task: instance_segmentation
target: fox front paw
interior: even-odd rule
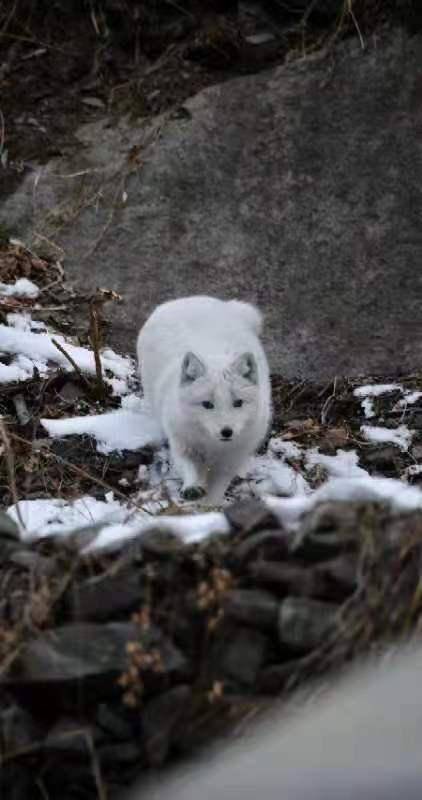
[[[182,495],[183,499],[188,500],[198,500],[205,496],[206,492],[204,488],[198,485],[194,485],[186,487],[182,490]]]

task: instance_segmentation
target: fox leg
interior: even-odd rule
[[[170,450],[176,470],[182,479],[182,497],[187,500],[197,500],[203,497],[206,493],[205,484],[206,486],[205,470],[192,459],[189,455],[182,451],[180,447],[174,441],[170,440]]]

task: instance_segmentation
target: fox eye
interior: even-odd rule
[[[243,403],[243,400],[241,399],[237,399],[233,401],[233,407],[238,408],[242,407]]]
[[[204,401],[203,400],[202,405],[205,409],[210,410],[214,408],[214,404],[210,401]]]

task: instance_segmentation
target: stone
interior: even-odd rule
[[[298,537],[296,544],[292,548],[292,553],[295,557],[313,562],[316,561],[329,559],[338,556],[345,548],[346,544],[354,543],[355,539],[346,541],[339,533],[335,533],[309,534],[305,536]]]
[[[257,690],[264,693],[273,694],[279,694],[287,685],[289,680],[296,672],[300,667],[302,662],[301,659],[293,659],[283,663],[273,664],[263,669],[258,678],[257,686]]]
[[[116,681],[129,667],[127,647],[133,643],[141,642],[145,652],[157,651],[161,661],[159,674],[145,668],[142,672],[142,680],[146,686],[155,686],[172,677],[176,679],[185,674],[187,665],[184,657],[171,641],[153,626],[142,632],[135,623],[113,622],[108,624],[76,623],[57,628],[42,634],[24,644],[9,670],[0,679],[4,686],[17,687],[38,692],[44,687],[48,687],[55,700],[67,704],[76,696],[80,699],[85,691],[91,702],[96,698],[122,693]],[[67,697],[65,689],[70,693]]]
[[[2,702],[2,706],[0,710],[0,754],[6,754],[26,750],[35,749],[36,750],[42,740],[42,736],[40,726],[36,724],[35,720],[28,711],[19,705],[15,701],[11,700],[8,702]]]
[[[32,248],[49,239],[64,252],[68,279],[88,291],[102,284],[122,294],[126,302],[109,310],[113,324],[111,344],[125,350],[157,303],[183,294],[204,293],[259,302],[266,316],[265,341],[273,370],[289,378],[300,376],[321,380],[349,374],[383,374],[419,368],[422,361],[422,328],[420,324],[420,142],[419,71],[422,36],[387,27],[366,38],[364,51],[357,35],[280,66],[209,87],[185,102],[185,118],[168,115],[148,122],[108,116],[80,127],[75,133],[79,146],[41,166],[31,164],[17,189],[2,200],[0,220]],[[142,149],[142,163],[130,168],[132,147]],[[125,174],[124,199],[116,197],[116,187]],[[100,196],[101,204],[80,201]]]
[[[143,744],[146,752],[148,763],[151,767],[160,767],[166,760],[171,746],[182,722],[189,713],[192,696],[192,688],[186,685],[178,685],[150,700],[141,711],[141,720],[143,735]]]
[[[30,798],[34,787],[34,780],[33,771],[29,765],[25,766],[20,762],[3,763],[0,772],[0,796],[9,800],[24,800],[24,798]]]
[[[246,499],[237,502],[223,510],[229,523],[234,530],[239,530],[246,535],[265,528],[279,528],[280,524],[268,507],[263,501],[256,499]]]
[[[11,539],[15,541],[19,541],[20,539],[19,529],[16,523],[12,517],[4,511],[0,509],[0,539],[6,538]]]
[[[20,540],[19,529],[12,517],[4,511],[0,510],[0,559],[3,564],[17,549],[22,549],[22,543]]]
[[[246,627],[227,627],[223,634],[219,631],[219,637],[211,654],[212,663],[211,667],[214,679],[218,681],[233,681],[241,686],[252,688],[256,682],[258,674],[264,663],[269,644],[266,636],[259,631]]]
[[[340,554],[346,550],[356,549],[359,539],[360,517],[364,505],[350,502],[334,502],[330,501],[320,503],[307,514],[303,518],[300,530],[297,535],[291,548],[291,552],[295,557],[307,559],[312,561],[319,560],[327,560]]]
[[[291,535],[279,528],[260,531],[242,538],[238,544],[234,547],[233,554],[233,560],[243,565],[252,559],[265,558],[277,560],[283,560],[288,556],[290,543],[292,539]]]
[[[315,0],[311,3],[307,0],[288,0],[288,2],[279,2],[279,0],[267,0],[266,5],[280,21],[285,21],[286,16],[298,20],[300,20],[304,14],[326,19],[334,18],[341,11],[343,0]]]
[[[315,572],[311,569],[294,564],[261,560],[257,560],[249,565],[249,573],[253,581],[261,585],[269,586],[273,591],[284,596],[289,594],[293,594],[299,596],[317,596],[321,588],[321,582],[317,578]]]
[[[388,543],[389,547],[394,548],[400,547],[401,543],[405,547],[412,541],[416,543],[422,541],[422,516],[419,511],[401,514],[400,516],[392,515],[383,526],[382,532],[383,540]]]
[[[110,621],[138,608],[143,604],[145,591],[141,588],[139,571],[134,568],[121,569],[117,574],[106,572],[101,578],[96,577],[72,584],[66,594],[65,601],[65,609],[69,618],[74,621],[99,622]]]
[[[287,597],[279,606],[278,630],[280,643],[296,651],[307,652],[323,643],[327,635],[333,628],[338,606],[333,604],[297,597]]]
[[[129,740],[133,735],[133,725],[123,717],[121,704],[115,708],[108,703],[100,703],[97,710],[96,717],[97,726],[109,737],[115,740],[122,741]]]
[[[348,502],[341,502],[329,501],[319,503],[312,511],[305,515],[303,519],[302,527],[304,535],[314,534],[319,535],[341,532],[346,539],[353,535],[359,525],[359,519],[363,504]]]
[[[52,577],[57,571],[57,561],[52,557],[46,557],[32,550],[26,550],[18,549],[10,556],[9,561],[13,564],[31,572],[34,575],[46,577]]]
[[[140,542],[140,549],[150,556],[160,558],[166,558],[174,556],[174,553],[183,549],[184,544],[182,539],[169,531],[157,529],[155,530],[150,530],[143,533]]]
[[[415,444],[412,448],[411,452],[413,457],[418,461],[422,461],[422,443],[420,444]]]
[[[270,593],[253,589],[233,589],[225,593],[222,606],[224,612],[227,617],[245,625],[266,631],[276,630],[278,610],[278,601]]]
[[[407,419],[408,419],[409,427],[410,427],[418,431],[422,430],[422,414],[419,410],[419,413],[415,411],[415,412],[410,415]]]
[[[376,447],[370,449],[366,449],[362,456],[362,463],[369,468],[371,472],[375,470],[388,477],[398,477],[404,465],[404,458],[399,448],[393,445],[388,446]]]
[[[338,601],[343,600],[355,590],[357,585],[357,557],[349,553],[349,554],[321,563],[315,565],[313,571],[319,582],[321,590],[313,595]]]
[[[116,744],[105,744],[99,747],[98,750],[100,761],[104,766],[107,771],[113,766],[139,765],[143,754],[141,743],[133,740]]]
[[[95,742],[96,746],[101,740],[101,733],[84,724],[79,719],[62,718],[49,730],[43,744],[45,750],[51,755],[58,755],[62,758],[66,756],[70,756],[74,758],[84,758],[90,761],[92,757],[90,748],[90,744]]]

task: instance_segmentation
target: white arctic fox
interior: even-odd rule
[[[262,325],[261,314],[254,306],[238,301],[225,301],[205,296],[193,296],[168,302],[158,306],[143,326],[138,337],[137,350],[145,399],[168,440],[173,463],[183,482],[182,494],[185,499],[198,499],[205,496],[211,504],[221,500],[228,485],[266,436],[271,416],[271,394],[268,363],[259,336]]]

